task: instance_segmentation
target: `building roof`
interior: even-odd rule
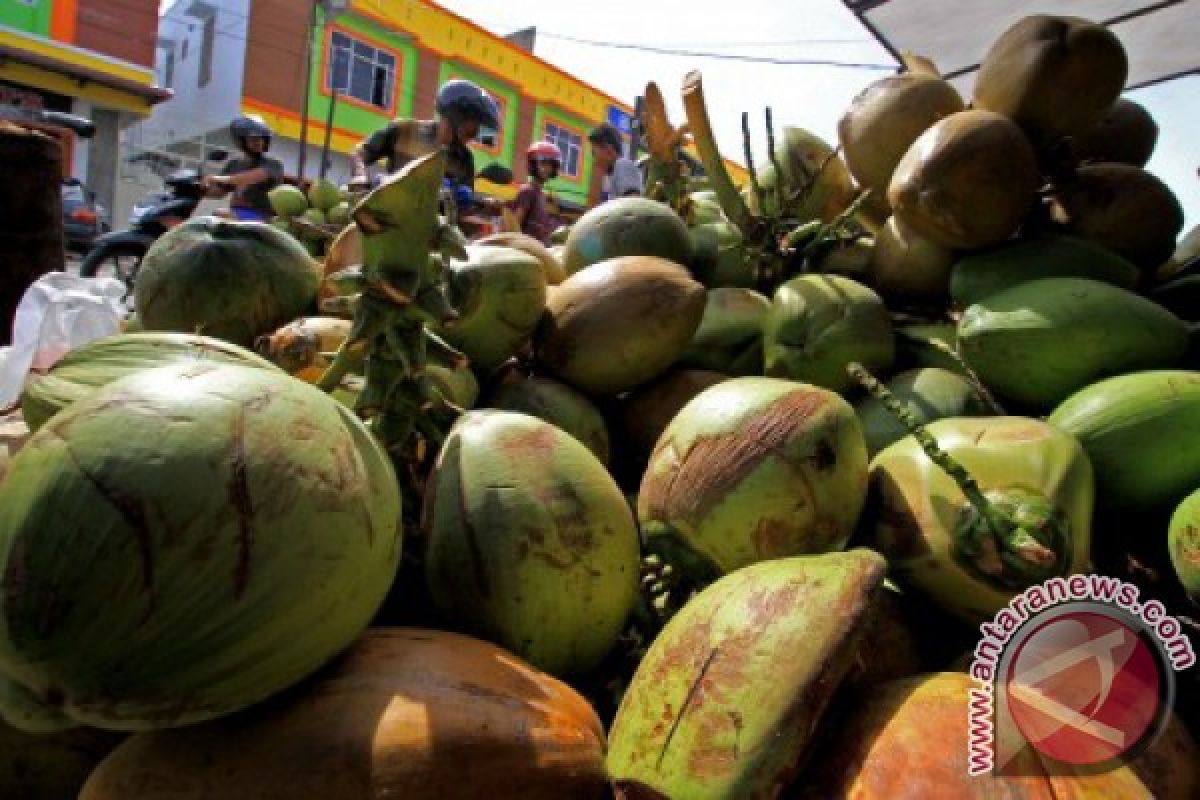
[[[1010,26],[1029,14],[1049,14],[1080,17],[1106,24],[1120,39],[1129,55],[1128,89],[1135,89],[1200,72],[1200,51],[1195,40],[1200,32],[1200,0],[970,0],[842,0],[894,57],[906,51],[926,56],[963,92],[970,95],[978,66],[993,41]]]
[[[107,91],[95,99],[103,104],[147,114],[151,105],[170,99],[172,91],[156,87],[154,71],[126,61],[48,38],[8,28],[0,28],[0,66],[24,69],[18,77],[33,85],[75,96],[91,96],[96,93],[88,91],[90,84]]]

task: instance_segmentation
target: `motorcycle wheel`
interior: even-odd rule
[[[139,268],[146,251],[143,247],[126,243],[118,245],[101,245],[90,251],[80,264],[80,275],[85,278],[112,277],[123,282],[126,287],[126,300],[131,297]]]

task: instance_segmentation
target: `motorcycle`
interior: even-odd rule
[[[163,181],[166,191],[150,204],[135,208],[128,230],[116,231],[97,237],[94,246],[81,263],[80,274],[84,277],[110,276],[121,280],[131,293],[143,258],[153,243],[169,230],[181,224],[192,216],[205,196],[203,165],[200,170],[187,169],[174,172]],[[225,161],[229,154],[226,150],[214,149],[204,161],[216,163]]]
[[[469,239],[473,240],[499,231],[499,224],[495,217],[497,206],[494,202],[485,202],[481,196],[470,188],[449,178],[444,178],[441,193],[441,209],[448,222],[457,225]],[[492,163],[477,172],[477,176],[497,185],[507,185],[512,182],[513,176],[512,170],[502,164]]]

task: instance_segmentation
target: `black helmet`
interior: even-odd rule
[[[588,137],[589,141],[599,145],[609,145],[619,153],[623,150],[623,141],[621,135],[615,127],[607,123],[603,123],[592,129]]]
[[[439,89],[436,102],[436,111],[456,123],[469,119],[477,120],[481,125],[496,129],[500,128],[498,107],[493,99],[482,89],[470,81],[456,79],[447,82]]]
[[[272,131],[261,118],[250,116],[241,116],[232,121],[229,128],[231,136],[238,145],[243,149],[245,139],[253,137],[261,137],[267,142],[263,152],[269,148],[272,136]]]

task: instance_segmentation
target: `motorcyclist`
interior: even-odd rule
[[[469,81],[457,79],[446,82],[439,90],[435,106],[436,118],[432,120],[396,119],[358,145],[353,155],[354,178],[350,188],[364,188],[370,185],[367,167],[384,159],[387,172],[395,172],[414,159],[443,149],[447,155],[446,176],[454,185],[473,190],[475,175],[474,156],[466,145],[477,137],[482,126],[499,129],[499,112],[495,102],[483,89]]]
[[[232,193],[229,215],[238,220],[267,221],[273,214],[268,198],[268,192],[283,182],[284,171],[282,162],[266,155],[270,148],[272,131],[259,117],[242,115],[230,123],[230,135],[244,156],[228,162],[224,174],[204,177],[206,195],[210,197],[223,197]]]
[[[562,161],[562,152],[553,142],[539,140],[527,149],[528,182],[519,191],[509,207],[514,214],[522,232],[544,243],[548,243],[550,234],[561,224],[549,210],[544,185],[558,176]]]

